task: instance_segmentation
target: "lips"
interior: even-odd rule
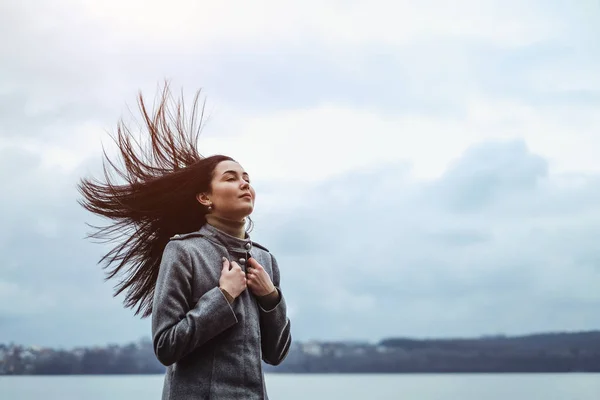
[[[246,198],[246,197],[251,199],[252,198],[251,194],[247,193],[242,195],[241,194],[240,198]]]

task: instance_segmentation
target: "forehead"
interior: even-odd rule
[[[215,176],[219,176],[223,174],[228,171],[233,171],[241,175],[247,173],[240,164],[234,161],[227,160],[225,161],[219,162],[215,168]]]

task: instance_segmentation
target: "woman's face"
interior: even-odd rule
[[[205,205],[212,205],[212,214],[221,217],[233,220],[241,220],[250,215],[254,208],[255,192],[250,183],[250,178],[243,168],[237,162],[231,161],[222,161],[214,168],[211,184],[211,192],[200,197],[206,197],[207,202],[200,200]]]

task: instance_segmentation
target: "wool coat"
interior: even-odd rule
[[[262,367],[262,361],[272,365],[279,365],[287,355],[291,342],[290,321],[287,315],[285,299],[280,287],[280,271],[275,257],[264,247],[247,238],[240,239],[225,233],[206,223],[201,229],[196,232],[173,236],[164,249],[153,299],[152,322],[153,347],[158,360],[167,367],[162,394],[162,400],[236,400],[268,400]],[[245,270],[248,258],[252,257],[266,270],[279,293],[279,301],[274,308],[265,310],[248,288],[230,304],[218,286],[222,268],[222,257],[235,261]]]

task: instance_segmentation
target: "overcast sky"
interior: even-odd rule
[[[0,227],[0,341],[65,347],[127,342],[150,336],[149,320],[135,317],[112,292],[97,261],[107,248],[83,239],[93,218],[77,205],[76,183],[80,177],[100,171],[101,142],[108,146],[118,119],[136,110],[135,96],[141,89],[151,101],[164,78],[190,96],[202,87],[210,117],[199,145],[205,155],[225,153],[239,160],[252,177],[258,194],[253,239],[268,247],[279,260],[295,340],[378,340],[389,336],[440,337],[600,329],[600,156],[600,6],[597,1],[418,1],[297,1],[211,2],[194,0],[151,1],[147,0],[43,0],[0,3]]]

